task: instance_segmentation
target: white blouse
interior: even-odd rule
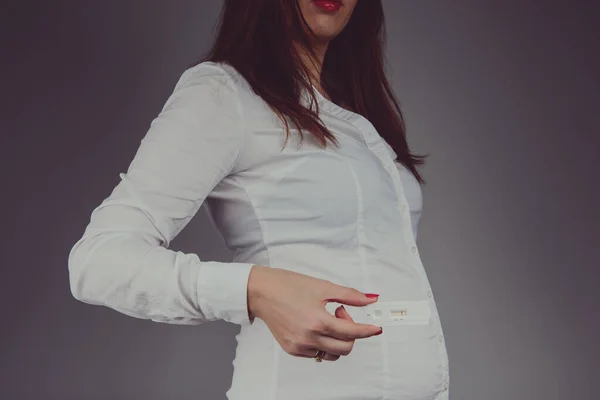
[[[235,69],[223,63],[205,62],[184,71],[160,114],[154,119],[126,173],[110,195],[92,212],[90,221],[81,239],[74,244],[68,259],[72,294],[80,301],[105,306],[134,317],[175,324],[200,324],[208,321],[223,320],[240,325],[232,385],[227,394],[229,400],[448,399],[449,376],[448,359],[441,325],[431,288],[416,245],[417,229],[422,207],[421,187],[412,174],[395,159],[395,153],[366,118],[335,105],[317,92],[320,118],[340,143],[323,149],[308,132],[300,147],[297,132],[290,124],[290,136],[284,149],[285,132],[281,121]],[[368,292],[380,293],[379,301],[370,307],[345,307],[354,320],[384,326],[383,335],[357,340],[351,354],[333,362],[315,363],[312,359],[292,356],[284,352],[260,318],[250,323],[247,311],[247,278],[254,264],[288,269]],[[203,204],[234,255],[233,262],[202,261],[198,256],[168,249],[171,240],[185,227]],[[311,107],[307,96],[302,96],[303,103]],[[337,305],[329,302],[327,309],[333,311]]]

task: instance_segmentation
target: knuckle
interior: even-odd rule
[[[346,331],[343,331],[339,332],[339,338],[342,340],[348,341],[352,341],[355,340],[356,336],[353,332]]]
[[[319,319],[315,319],[311,321],[310,321],[307,327],[307,331],[311,334],[316,334],[324,332],[326,329],[326,325],[323,320]]]
[[[302,346],[297,340],[289,338],[285,338],[287,339],[282,340],[281,345],[282,349],[287,353],[294,356],[299,356],[302,352]]]

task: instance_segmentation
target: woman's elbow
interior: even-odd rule
[[[93,294],[98,292],[93,288],[94,284],[93,279],[89,273],[92,266],[89,261],[91,257],[92,247],[89,238],[84,237],[75,243],[68,256],[68,266],[70,290],[73,297],[77,300],[87,303],[96,304],[100,303],[98,296]]]

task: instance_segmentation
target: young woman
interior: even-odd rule
[[[422,202],[420,185],[423,181],[416,168],[424,159],[409,152],[400,111],[383,68],[384,21],[381,0],[225,0],[216,41],[207,58],[183,72],[166,104],[149,129],[129,167],[109,197],[93,211],[89,225],[68,256],[72,294],[83,302],[107,306],[130,316],[175,324],[199,324],[220,319],[240,325],[232,384],[226,395],[231,400],[285,400],[448,399],[449,369],[443,333],[432,292],[415,243]],[[171,240],[183,229],[203,204],[234,255],[233,263],[201,261],[198,256],[168,249]]]

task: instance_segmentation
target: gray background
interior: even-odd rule
[[[431,153],[425,168],[424,207],[418,243],[440,310],[450,358],[452,400],[591,399],[598,397],[600,347],[599,300],[599,135],[600,72],[598,9],[592,2],[502,1],[389,1],[385,3],[388,22],[390,75],[407,119],[410,144],[417,153]],[[0,397],[6,399],[223,399],[230,382],[237,325],[214,323],[193,327],[171,326],[127,317],[105,308],[86,305],[73,299],[68,288],[67,253],[81,235],[93,208],[109,194],[127,167],[144,134],[166,100],[181,72],[208,48],[220,1],[76,0],[6,2],[0,26],[3,39],[0,161],[2,165],[2,253]],[[173,243],[173,248],[198,253],[203,259],[226,261],[231,258],[202,211]]]

